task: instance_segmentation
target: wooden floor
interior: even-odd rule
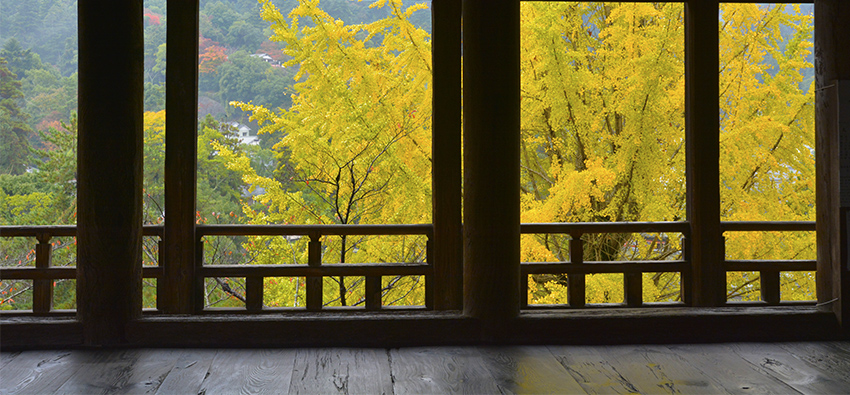
[[[98,351],[68,350],[0,352],[0,394],[25,393],[45,394],[148,393],[164,394],[297,393],[432,394],[455,393],[751,393],[787,394],[791,393],[850,394],[850,342],[807,342],[803,343],[745,343],[694,345],[454,347],[384,349],[340,348],[307,349],[136,349]]]

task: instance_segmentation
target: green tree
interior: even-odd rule
[[[5,59],[0,57],[0,142],[0,174],[6,173],[15,175],[25,173],[29,151],[29,143],[28,138],[32,131],[26,122],[28,117],[25,113],[21,111],[20,105],[24,95],[20,90],[21,84],[14,73],[7,68]]]

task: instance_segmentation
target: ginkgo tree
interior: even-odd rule
[[[522,3],[522,218],[523,222],[676,221],[685,220],[684,86],[683,9],[682,4],[547,3]],[[720,21],[721,187],[723,220],[813,220],[814,208],[813,98],[800,71],[812,65],[806,60],[811,46],[811,16],[801,15],[800,10],[751,4],[723,4]],[[585,260],[659,260],[680,258],[681,250],[676,234],[606,234],[585,236]],[[786,234],[727,234],[727,256],[731,259],[812,258],[814,239],[808,235],[792,235]],[[523,240],[523,261],[568,261],[568,238],[555,235],[526,235]],[[647,273],[644,277],[644,301],[680,300],[679,273]],[[529,281],[531,303],[566,303],[566,276],[532,276]],[[588,302],[622,302],[622,274],[595,274],[587,276]],[[730,273],[728,288],[730,299],[758,298],[757,274]],[[808,274],[786,274],[782,298],[794,298],[793,293],[808,292],[800,298],[814,299]]]
[[[682,3],[523,2],[521,8],[521,193],[522,222],[686,221],[684,122],[684,11]],[[269,0],[261,0],[263,16],[289,60],[284,67],[298,67],[291,108],[274,109],[253,103],[233,103],[263,125],[260,133],[277,133],[285,137],[274,147],[280,163],[274,177],[257,175],[246,156],[215,146],[257,194],[253,198],[262,205],[243,206],[246,222],[258,224],[345,224],[430,222],[430,37],[408,21],[423,5],[404,7],[400,0],[377,0],[371,7],[388,7],[391,16],[369,24],[347,24],[324,13],[317,0],[303,0],[285,17]],[[722,219],[726,220],[812,220],[814,212],[812,94],[801,71],[810,68],[811,17],[794,8],[748,4],[723,4],[718,24],[720,39],[721,169]],[[585,234],[586,261],[681,259],[680,234]],[[348,237],[323,239],[326,263],[422,260],[424,243]],[[811,234],[726,234],[728,259],[811,258],[814,242]],[[306,238],[253,238],[243,245],[257,264],[306,263]],[[522,261],[569,261],[569,237],[561,235],[523,235]],[[565,275],[529,276],[529,303],[566,303],[567,287]],[[644,301],[673,301],[681,298],[679,273],[645,273]],[[587,277],[587,300],[592,303],[623,301],[622,274],[596,274]],[[266,304],[285,306],[303,305],[303,279],[266,279]],[[362,302],[362,279],[333,278],[325,280],[326,304],[355,305]],[[758,275],[730,273],[727,295],[734,300],[758,296]],[[810,274],[784,273],[783,298],[811,299],[813,288]],[[407,298],[421,298],[421,291],[402,293]],[[397,283],[383,291],[408,287]]]
[[[722,6],[720,20],[720,127],[721,219],[728,220],[768,221],[815,221],[814,86],[811,61],[813,25],[811,15],[803,15],[799,6],[741,4]],[[816,259],[815,232],[728,232],[726,236],[727,256],[731,259]],[[814,272],[784,272],[781,278],[782,300],[815,300]],[[738,300],[758,300],[758,273],[729,273],[727,286],[730,298]]]
[[[431,220],[430,160],[431,132],[431,60],[429,35],[409,22],[410,15],[426,7],[422,4],[406,7],[398,0],[374,2],[370,7],[389,7],[390,16],[370,23],[348,25],[324,12],[317,1],[302,1],[285,18],[271,1],[261,0],[263,18],[271,23],[272,40],[285,44],[283,51],[289,58],[283,67],[298,67],[291,107],[277,110],[250,103],[234,103],[262,125],[259,133],[283,132],[284,136],[275,146],[281,165],[274,178],[257,175],[247,157],[236,155],[225,147],[217,146],[223,157],[230,159],[230,167],[241,172],[246,183],[264,192],[253,198],[264,205],[260,210],[245,205],[244,212],[250,224],[338,224],[427,223]],[[425,241],[423,237],[389,237],[341,236],[324,238],[323,262],[331,263],[383,262],[415,262],[424,260]],[[306,263],[306,239],[278,238],[253,239],[245,248],[258,252],[253,261],[259,263]],[[363,303],[363,278],[325,278],[325,304],[350,306]],[[398,304],[422,304],[424,297],[423,279],[415,276],[385,278],[384,295],[403,292]],[[266,304],[283,306],[299,305],[298,291],[304,279],[284,281],[268,279]]]

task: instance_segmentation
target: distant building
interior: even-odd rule
[[[280,61],[276,60],[269,55],[265,53],[257,53],[259,54],[254,54],[248,55],[252,57],[258,58],[274,66],[278,67],[282,67],[282,65]]]
[[[235,129],[236,136],[239,140],[240,144],[253,145],[259,144],[259,138],[255,135],[251,135],[251,129],[247,125],[241,124],[237,122],[232,122],[228,123]]]

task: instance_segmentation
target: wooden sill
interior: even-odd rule
[[[302,347],[325,346],[385,347],[488,344],[613,344],[636,343],[691,343],[745,341],[782,341],[829,340],[841,338],[839,325],[833,313],[820,311],[815,306],[727,307],[713,308],[638,308],[571,310],[539,310],[522,312],[518,318],[509,322],[487,323],[464,316],[460,311],[348,312],[246,315],[234,314],[181,316],[165,315],[148,315],[136,321],[127,328],[128,347]],[[5,349],[16,348],[73,347],[82,345],[81,325],[74,319],[55,317],[9,317],[1,319],[0,344]]]

